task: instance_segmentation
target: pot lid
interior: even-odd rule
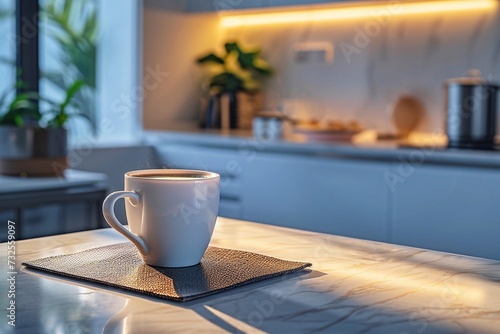
[[[474,86],[478,86],[483,85],[492,86],[496,88],[500,88],[500,86],[497,82],[487,81],[482,75],[480,70],[475,69],[467,70],[467,76],[463,77],[446,79],[445,85],[453,85]]]

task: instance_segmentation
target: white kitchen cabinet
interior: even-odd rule
[[[395,243],[469,255],[496,259],[500,261],[500,170],[483,168],[448,166],[415,166],[412,174],[407,176],[404,181],[396,184],[392,193],[393,203],[393,214],[390,241]]]
[[[389,242],[486,258],[500,259],[500,156],[498,152],[461,150],[418,150],[391,148],[377,148],[349,145],[327,145],[320,143],[296,143],[283,141],[260,143],[249,137],[203,134],[153,133],[150,141],[168,167],[209,169],[220,173],[222,177],[220,215],[225,216],[296,228]]]
[[[341,159],[266,153],[260,151],[245,172],[244,211],[243,219],[269,223],[277,225],[382,241],[386,241],[388,206],[388,189],[383,176],[385,171],[389,168],[389,164],[364,161],[354,161]]]
[[[245,146],[229,149],[173,144],[157,146],[157,154],[166,166],[172,168],[191,168],[212,170],[221,174],[221,200],[220,215],[277,225],[382,241],[386,240],[388,208],[388,188],[385,182],[384,175],[390,164],[364,161],[354,161],[332,158],[270,153],[257,149],[249,149]]]

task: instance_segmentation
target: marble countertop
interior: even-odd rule
[[[14,286],[4,278],[0,282],[2,294],[0,333],[83,333],[247,332],[251,333],[272,332],[283,333],[306,332],[367,333],[497,333],[500,326],[500,262],[387,244],[228,219],[219,218],[211,245],[255,252],[285,259],[309,262],[313,264],[312,268],[301,273],[252,284],[208,297],[184,303],[170,302],[125,291],[39,272],[22,267],[21,262],[38,258],[75,252],[91,248],[126,241],[111,228],[21,241],[15,243],[15,263]],[[10,300],[15,300],[15,328],[9,325],[6,311]],[[0,255],[3,271],[7,271],[8,244],[2,243]],[[15,298],[6,298],[9,289],[15,289]]]
[[[418,146],[412,146],[407,143],[392,140],[374,141],[361,141],[356,143],[344,142],[310,142],[292,139],[271,141],[255,139],[250,130],[232,130],[228,131],[186,128],[186,129],[158,131],[149,130],[144,133],[143,139],[146,145],[162,145],[172,143],[192,144],[202,147],[226,148],[233,149],[262,151],[272,153],[286,153],[300,155],[379,161],[385,161],[401,163],[405,162],[413,165],[430,164],[495,168],[500,167],[500,151],[471,150],[459,149],[448,149],[441,142],[443,138],[436,139],[436,145]],[[432,142],[432,137],[426,141]]]
[[[64,177],[29,177],[25,178],[14,176],[0,176],[0,194],[10,194],[20,192],[43,190],[48,190],[73,187],[78,186],[83,186],[97,184],[101,184],[105,185],[107,182],[107,175],[100,173],[91,172],[69,169],[64,172]]]

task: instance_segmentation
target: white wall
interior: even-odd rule
[[[148,90],[143,104],[144,112],[143,121],[146,129],[159,129],[189,126],[197,122],[201,92],[201,79],[202,73],[195,63],[195,58],[220,44],[219,38],[221,34],[217,18],[212,14],[189,14],[171,9],[166,2],[156,1],[145,1],[143,24],[143,71],[145,75],[153,69],[158,69],[166,75],[159,81]]]
[[[364,31],[377,22],[373,17],[360,19],[349,19],[332,22],[312,22],[275,25],[251,26],[222,29],[217,33],[218,12],[208,14],[198,21],[198,14],[175,13],[158,7],[150,9],[147,0],[144,14],[145,60],[162,63],[172,68],[170,86],[149,95],[144,105],[145,127],[150,128],[169,128],[173,119],[191,120],[194,126],[200,92],[196,88],[199,70],[193,62],[196,55],[219,45],[225,40],[236,39],[244,44],[260,46],[264,56],[276,70],[276,74],[268,83],[266,94],[268,108],[274,108],[283,104],[294,107],[292,111],[322,119],[359,120],[367,127],[389,131],[395,129],[391,118],[392,108],[397,98],[405,93],[419,99],[426,109],[426,116],[419,128],[420,132],[443,129],[444,119],[442,84],[448,78],[463,76],[468,69],[477,68],[488,78],[500,80],[500,10],[476,10],[407,15],[403,13],[389,16],[386,26],[379,26],[363,46],[358,43],[359,52],[346,57],[340,47],[341,43],[355,45],[359,30]],[[293,47],[300,42],[329,42],[335,46],[335,58],[332,64],[296,63],[294,56]]]
[[[141,55],[142,0],[99,0],[98,5],[98,11],[100,28],[99,43],[97,54],[97,81],[99,120],[99,140],[107,142],[133,143],[138,141],[142,127],[141,114],[143,95],[142,80]]]
[[[447,78],[463,76],[468,69],[477,68],[486,76],[500,80],[500,15],[498,11],[472,11],[406,15],[390,15],[386,27],[380,26],[374,18],[340,20],[336,22],[327,22],[241,27],[225,30],[224,39],[236,38],[244,42],[261,46],[270,62],[275,66],[277,75],[271,81],[267,91],[268,103],[275,104],[281,99],[297,99],[309,105],[308,112],[319,118],[358,119],[367,126],[385,130],[392,130],[391,108],[399,96],[404,94],[413,95],[422,102],[428,114],[419,130],[432,131],[443,126],[443,107],[442,84]],[[299,64],[294,59],[293,47],[300,42],[326,42],[335,45],[335,57],[332,64]],[[347,43],[358,48],[359,52],[346,57],[339,46]],[[359,31],[366,32],[371,26],[375,33],[363,43],[356,44],[355,37],[361,42]]]

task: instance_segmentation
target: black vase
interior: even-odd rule
[[[230,93],[226,93],[228,94],[229,106],[229,128],[232,129],[237,129],[238,127],[238,101],[237,94],[236,92],[232,92]]]
[[[200,127],[204,128],[213,129],[227,128],[234,129],[238,129],[238,100],[236,91],[222,94],[215,94],[210,96],[208,102],[207,106],[200,120]]]
[[[207,105],[205,110],[202,111],[202,116],[200,119],[200,127],[210,129],[217,129],[221,127],[220,110],[220,95],[218,94],[216,95],[210,95]]]

